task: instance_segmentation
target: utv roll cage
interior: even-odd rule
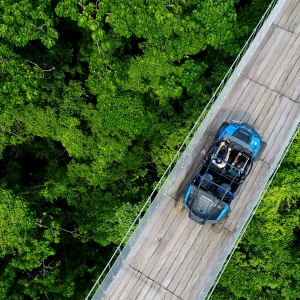
[[[232,136],[228,136],[224,135],[221,139],[217,139],[212,145],[203,161],[198,167],[193,181],[186,192],[183,205],[189,212],[191,218],[200,223],[218,223],[225,213],[229,213],[230,209],[229,207],[233,199],[238,192],[243,182],[250,172],[252,168],[253,150],[249,145],[239,140]],[[212,154],[214,147],[224,140],[226,146],[232,148],[232,153],[237,152],[235,153],[241,152],[244,158],[249,158],[249,162],[245,168],[244,173],[229,174],[228,171],[232,166],[233,159],[232,154],[227,162],[223,160],[222,161],[226,165],[221,169],[220,169],[212,163],[213,159]],[[201,217],[193,211],[193,208],[188,206],[188,198],[198,197],[201,192],[201,196],[213,203],[213,207],[208,210],[208,214],[203,217]],[[190,202],[194,202],[192,198]],[[235,169],[241,170],[235,167]]]

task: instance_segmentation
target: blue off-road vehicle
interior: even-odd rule
[[[185,189],[183,194],[177,202],[175,208],[180,211],[183,207],[189,212],[189,217],[200,224],[210,223],[215,224],[215,231],[219,232],[230,213],[230,204],[239,192],[244,181],[251,171],[253,163],[260,155],[265,147],[265,143],[263,142],[261,137],[254,128],[245,123],[230,122],[232,123],[223,122],[217,133],[215,141],[208,151],[205,157],[199,166],[191,183]]]

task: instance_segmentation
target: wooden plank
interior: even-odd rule
[[[245,182],[246,186],[243,192],[240,196],[230,216],[225,225],[225,228],[232,232],[236,230],[238,225],[241,220],[242,215],[247,211],[247,208],[251,200],[255,198],[254,195],[258,188],[261,182],[265,176],[270,167],[263,161],[259,160],[255,169],[251,174],[250,178],[247,179],[247,183]]]
[[[287,106],[289,101],[286,97],[279,94],[278,101],[276,101],[276,105],[279,102],[278,106],[271,107],[270,111],[267,114],[265,119],[266,121],[262,123],[262,124],[259,129],[262,135],[263,135],[264,141],[268,140],[276,124],[280,118],[281,117],[281,113],[285,110],[286,104]],[[274,112],[275,109],[275,114]]]
[[[122,288],[122,290],[118,288],[115,292],[111,298],[113,300],[124,300],[128,299],[127,294],[129,292],[132,290],[136,283],[139,279],[141,275],[142,274],[137,271],[132,269],[130,271],[130,279],[126,285],[126,287]],[[126,275],[127,277],[128,275],[128,271]]]
[[[266,91],[263,95],[261,101],[263,104],[261,111],[252,125],[253,125],[257,132],[258,131],[260,133],[259,128],[260,124],[263,122],[265,115],[261,112],[267,112],[274,103],[274,100],[272,96],[271,98],[272,93],[276,95],[275,96],[274,99],[278,94],[269,89],[266,89]]]
[[[191,284],[190,288],[191,289],[187,288],[182,295],[182,299],[193,300],[198,300],[199,296],[205,285],[210,279],[214,272],[219,262],[219,258],[224,250],[230,238],[231,234],[227,231],[218,234],[220,235],[218,243],[216,247],[211,251],[210,255],[208,254],[209,258],[203,261],[203,267],[199,270],[199,274],[195,274],[194,285]]]
[[[182,281],[188,280],[189,276],[191,276],[188,271],[190,267],[193,263],[195,264],[202,256],[205,250],[207,240],[210,240],[211,226],[210,224],[205,224],[207,225],[203,225],[201,232],[200,230],[201,238],[196,239],[193,245],[184,258],[181,264],[172,280],[168,286],[169,291],[174,293],[174,292],[178,286]],[[166,285],[165,281],[163,284]]]
[[[300,114],[300,107],[299,103],[294,103],[290,99],[291,109],[287,106],[285,111],[282,114],[282,116],[276,125],[267,143],[267,145],[262,157],[265,161],[271,165],[274,161],[276,157],[282,146],[281,142],[285,140],[293,126],[297,121]]]
[[[268,174],[270,167],[268,164],[260,160],[260,170],[258,174],[257,173],[257,178],[254,182],[253,191],[250,197],[246,194],[245,193],[245,198],[244,205],[239,207],[236,207],[236,214],[235,212],[236,217],[233,219],[231,224],[227,227],[226,228],[231,231],[235,229],[237,229],[241,226],[244,226],[240,222],[245,214],[249,212],[250,207],[253,202],[257,200],[260,195],[260,188],[262,187],[262,183],[265,178],[266,174]]]
[[[201,245],[202,241],[208,232],[209,226],[207,226],[203,227],[202,225],[198,224],[197,224],[189,238],[183,246],[180,252],[173,263],[170,269],[166,271],[168,272],[167,273],[164,277],[163,275],[158,279],[162,286],[166,288],[170,285],[176,273],[178,275],[177,278],[179,278],[181,273],[177,270],[181,269],[182,271],[184,269],[183,265],[185,262],[186,266],[194,256],[197,250]],[[197,233],[198,230],[198,235]]]
[[[288,22],[291,17],[291,16],[296,8],[297,4],[298,1],[295,0],[291,2],[287,9],[278,23],[278,26],[284,28],[285,28],[285,24]]]
[[[179,267],[185,256],[192,246],[196,238],[200,238],[199,233],[202,228],[202,226],[191,220],[194,224],[191,232],[185,235],[188,237],[184,240],[180,239],[175,246],[173,252],[172,250],[172,255],[170,255],[156,277],[156,281],[166,288],[167,288],[169,284]]]
[[[191,278],[195,273],[198,269],[201,262],[206,259],[207,255],[207,252],[210,251],[211,247],[215,246],[216,241],[214,238],[214,234],[211,229],[212,226],[210,224],[210,229],[208,233],[203,240],[203,242],[201,246],[200,246],[193,259],[188,266],[184,273],[184,274],[181,275],[181,279],[178,284],[174,292],[174,294],[175,294],[181,298],[185,299],[185,298],[181,296],[183,292],[187,287],[190,281],[191,283]]]
[[[160,289],[160,285],[158,285],[158,284],[154,282],[152,286],[151,287],[151,288],[144,299],[145,300],[153,300],[153,299],[159,290]]]
[[[264,135],[266,139],[267,144],[263,154],[262,152],[261,160],[265,160],[270,153],[269,152],[271,151],[273,144],[279,133],[281,129],[287,121],[290,112],[293,106],[294,102],[283,96],[280,96],[283,98],[281,102],[284,105],[280,105],[271,122]]]
[[[128,296],[128,295],[134,288],[136,284],[139,280],[142,275],[142,274],[136,271],[134,271],[133,275],[129,281],[128,284],[119,297],[117,297],[113,298],[111,299],[118,300],[124,300],[131,299]]]
[[[210,132],[206,131],[201,138],[195,149],[190,156],[184,167],[177,177],[176,180],[167,193],[172,193],[174,198],[178,199],[183,192],[184,188],[190,183],[200,163],[211,146],[215,139],[215,135],[212,135]]]
[[[153,299],[154,300],[162,300],[167,292],[167,290],[161,287],[160,288],[157,293]]]
[[[259,78],[262,73],[266,67],[270,62],[270,61],[277,52],[281,45],[286,34],[286,31],[280,28],[276,27],[274,31],[275,40],[274,41],[270,40],[271,45],[269,45],[269,41],[266,46],[263,50],[259,55],[259,59],[257,59],[255,63],[247,75],[247,77],[257,82]],[[267,45],[270,46],[271,47],[267,47]]]
[[[205,131],[201,138],[199,139],[198,143],[185,164],[184,168],[180,171],[174,183],[170,188],[168,191],[168,195],[172,195],[173,198],[178,199],[183,192],[183,191],[185,187],[192,179],[192,177],[197,167],[200,163],[205,153],[205,149],[204,148],[208,140],[212,139],[211,134],[209,131]]]
[[[299,35],[300,33],[300,22],[295,29],[294,32],[294,33]]]
[[[260,60],[264,59],[263,58],[262,52],[267,52],[270,48],[274,42],[276,38],[276,34],[274,34],[274,30],[277,28],[278,31],[279,29],[273,24],[272,24],[266,33],[263,39],[260,43],[255,52],[251,53],[251,58],[247,64],[243,69],[241,74],[246,77],[247,77],[249,72],[253,67],[253,65],[258,65]]]
[[[167,256],[171,254],[172,250],[176,243],[178,241],[185,230],[190,220],[188,216],[188,213],[185,209],[181,214],[179,218],[174,220],[174,221],[166,233],[161,239],[155,250],[144,269],[143,272],[147,277],[155,278],[160,269],[167,258]],[[142,270],[142,268],[139,269]]]
[[[295,31],[297,27],[300,23],[300,6],[298,2],[297,10],[294,11],[298,13],[296,14],[294,19],[291,23],[289,27],[289,31],[294,32],[295,32]]]
[[[295,92],[299,85],[300,79],[300,71],[298,68],[296,76],[294,77],[292,82],[288,88],[285,94],[288,98],[295,100],[293,96]]]
[[[147,239],[149,239],[150,243],[150,244],[141,254],[141,259],[139,260],[134,260],[132,264],[131,264],[133,268],[138,270],[141,272],[143,272],[150,260],[155,251],[161,242],[166,238],[165,235],[168,231],[171,225],[173,224],[176,226],[181,219],[182,221],[183,214],[187,212],[183,212],[185,211],[178,213],[174,208],[169,215],[167,217],[165,221],[162,220],[163,226],[157,226],[157,230],[155,234],[156,235],[149,235]]]
[[[244,100],[251,97],[251,92],[253,95],[253,89],[257,83],[252,80],[250,80],[249,83],[239,98],[237,98],[231,110],[230,110],[228,115],[226,121],[230,122],[235,119],[236,114],[238,113],[245,102],[247,103],[248,101]],[[250,97],[249,95],[250,93]]]
[[[282,17],[284,15],[292,1],[295,1],[293,0],[286,0],[283,5],[283,6],[276,17],[273,23],[276,24],[278,24]]]
[[[137,269],[141,262],[144,258],[144,253],[147,251],[151,244],[153,240],[153,238],[157,236],[162,227],[166,226],[166,222],[170,222],[169,218],[174,218],[176,214],[176,212],[174,209],[174,202],[169,201],[170,197],[166,195],[166,199],[170,202],[167,207],[169,208],[167,210],[162,212],[160,216],[156,221],[154,224],[155,220],[151,220],[151,222],[156,226],[153,226],[152,230],[147,235],[143,231],[143,235],[145,234],[146,238],[138,251],[131,261],[130,264],[134,269]]]
[[[254,126],[257,130],[262,136],[264,141],[265,139],[263,135],[263,134],[266,128],[272,119],[275,112],[280,103],[280,96],[281,95],[276,92],[268,90],[269,97],[267,99],[262,112],[258,117],[254,123]]]
[[[281,76],[276,85],[274,88],[274,90],[283,94],[284,95],[287,90],[287,89],[296,75],[300,67],[300,59],[299,61],[300,55],[300,45],[292,57],[288,62],[288,63],[283,71]]]
[[[175,203],[173,199],[170,196],[166,195],[166,196],[161,202],[157,208],[155,212],[150,219],[148,223],[144,229],[141,235],[136,242],[128,255],[126,259],[127,264],[131,264],[134,259],[138,256],[142,247],[146,241],[146,237],[153,231],[155,231],[155,225],[156,227],[158,221],[161,217],[166,218],[166,217],[173,208]]]
[[[300,43],[300,39],[297,35],[293,34],[292,35],[288,42],[286,46],[277,60],[269,75],[264,82],[264,85],[271,89],[274,89],[282,74],[285,69],[296,51]]]
[[[241,117],[245,112],[252,101],[254,99],[257,87],[257,83],[251,80],[244,91],[244,93],[237,100],[227,119],[229,123],[230,122],[232,121],[230,120],[239,121]]]
[[[216,116],[211,123],[209,127],[210,133],[211,131],[214,135],[216,133],[223,122],[227,120],[237,100],[244,95],[246,94],[249,89],[248,84],[249,86],[250,81],[249,79],[244,77],[245,76],[240,76],[232,88],[230,92],[227,96],[225,100],[220,109],[220,111]]]
[[[131,290],[127,289],[127,295],[125,299],[136,299],[141,291],[142,289],[147,283],[148,278],[141,274],[140,278],[138,280],[135,285],[136,286],[133,286]]]
[[[174,299],[179,300],[179,298],[175,295],[171,293],[168,291],[167,292],[163,298],[162,300],[176,300]]]
[[[276,69],[276,62],[279,60],[282,53],[287,46],[287,45],[293,34],[287,31],[283,31],[285,32],[284,36],[280,42],[280,43],[276,48],[274,52],[272,51],[269,52],[273,54],[269,58],[266,65],[264,67],[260,74],[256,74],[259,75],[253,79],[258,82],[265,85],[265,82],[268,81],[268,78],[272,77],[272,70],[275,66]],[[264,63],[267,61],[265,60],[262,62]]]
[[[117,273],[115,278],[107,290],[104,297],[103,296],[103,300],[107,300],[111,299],[113,294],[118,293],[118,290],[117,292],[118,289],[120,294],[123,291],[127,284],[133,271],[125,262],[118,273]]]
[[[231,213],[228,218],[224,226],[224,227],[233,232],[235,231],[236,227],[237,221],[239,221],[239,217],[238,213],[240,209],[240,208],[245,206],[246,199],[252,186],[256,184],[256,178],[260,173],[263,164],[260,160],[254,164],[253,169],[250,176],[246,179],[245,183],[244,183],[240,192],[231,204]]]
[[[207,265],[211,260],[214,254],[214,253],[220,245],[220,241],[221,241],[223,236],[229,237],[230,233],[227,231],[223,231],[222,233],[216,234],[212,232],[211,234],[212,238],[204,254],[198,264],[189,280],[185,282],[184,281],[181,289],[180,286],[176,289],[175,294],[179,295],[181,299],[188,299],[188,297],[199,278],[199,276],[201,280],[203,279],[201,275],[203,271]]]
[[[282,37],[284,35],[284,31],[276,26],[272,24],[262,42],[262,47],[258,47],[258,49],[252,54],[252,58],[251,59],[243,70],[241,74],[249,78],[252,78],[255,73],[256,69],[261,65],[270,49],[272,49],[274,44],[277,45],[279,41]]]
[[[154,283],[154,281],[148,278],[145,284],[139,294],[137,298],[135,299],[138,300],[144,300],[149,291]]]
[[[299,79],[298,84],[292,96],[291,97],[292,100],[299,102],[300,98],[299,100],[300,90],[300,81]]]
[[[295,1],[295,6],[290,16],[286,21],[282,27],[291,32],[294,32],[294,30],[297,26],[299,22],[299,19],[297,19],[298,14],[300,10],[300,6],[298,1]]]
[[[170,239],[166,245],[156,263],[154,264],[152,269],[149,275],[150,278],[155,278],[156,282],[160,284],[162,282],[158,279],[158,275],[161,270],[167,272],[176,258],[181,248],[189,237],[193,229],[197,223],[188,217],[188,213],[186,213],[183,222],[176,227],[174,226],[176,231],[174,235]],[[170,256],[173,260],[167,260]]]
[[[248,111],[247,114],[244,115],[242,119],[242,122],[248,123],[249,125],[253,125],[261,113],[271,92],[272,91],[262,86],[261,87],[258,92],[255,99],[250,106]]]
[[[286,97],[291,97],[287,93],[288,90],[292,90],[291,93],[292,94],[297,86],[297,82],[300,82],[296,80],[296,84],[293,88],[294,81],[295,83],[295,78],[296,78],[300,68],[300,58],[298,58],[296,62],[288,76],[286,80],[282,86],[278,88],[278,91],[284,95],[288,96]],[[299,78],[297,79],[299,80]]]
[[[256,91],[254,95],[253,99],[248,107],[247,111],[246,108],[244,114],[241,114],[240,120],[245,123],[252,124],[254,123],[262,108],[264,104],[263,98],[262,98],[267,88],[259,84],[256,84]]]

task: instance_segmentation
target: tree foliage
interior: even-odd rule
[[[246,1],[222,0],[104,0],[100,1],[48,0],[0,0],[0,212],[1,252],[0,299],[82,299],[92,286],[116,245],[120,242],[138,213],[157,180],[161,176],[213,92],[220,82],[253,26],[239,16],[247,15],[255,5],[243,8]],[[286,226],[296,226],[297,212],[290,213]],[[289,238],[283,240],[292,244],[292,235],[285,233]],[[281,229],[269,224],[279,234]],[[256,14],[258,20],[263,10]]]

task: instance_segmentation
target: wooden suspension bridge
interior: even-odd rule
[[[204,299],[220,267],[220,258],[225,250],[232,247],[232,236],[245,224],[245,218],[257,200],[269,178],[278,160],[300,121],[300,0],[285,0],[281,6],[251,58],[242,68],[230,90],[218,106],[216,112],[210,117],[210,121],[188,160],[158,206],[124,261],[122,266],[103,295],[95,294],[93,299],[114,300],[189,300]],[[262,136],[267,145],[259,160],[255,162],[252,171],[245,182],[239,195],[231,204],[232,212],[220,234],[214,234],[211,224],[200,225],[189,218],[186,211],[178,212],[174,209],[175,201],[182,192],[183,188],[189,183],[196,169],[215,137],[215,133],[223,122],[232,120],[244,122],[253,126]]]

